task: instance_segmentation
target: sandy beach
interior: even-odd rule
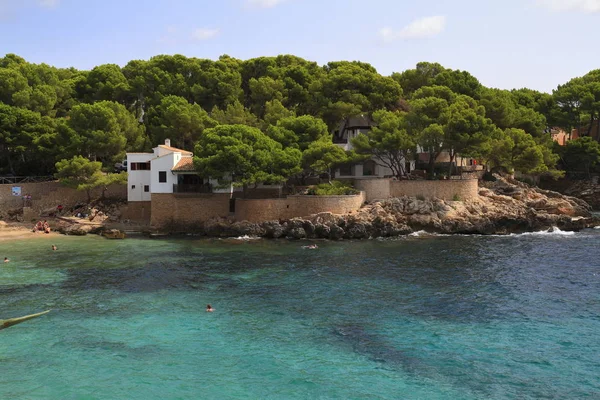
[[[12,222],[9,223],[4,221],[0,221],[0,241],[13,240],[17,240],[35,238],[46,238],[51,239],[61,234],[53,231],[48,234],[40,232],[33,233],[31,224]]]

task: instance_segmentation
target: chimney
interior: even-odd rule
[[[170,139],[165,139],[165,146],[170,147],[171,145]]]

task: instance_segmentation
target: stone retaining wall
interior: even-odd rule
[[[126,220],[142,223],[149,223],[151,219],[151,201],[145,202],[130,202],[126,205],[120,206],[121,215],[121,219]]]
[[[78,203],[87,201],[87,195],[85,191],[78,191],[65,186],[56,181],[52,182],[32,183],[6,184],[0,184],[0,209],[5,210],[23,207],[24,203],[22,197],[12,196],[12,188],[16,186],[21,187],[21,196],[30,195],[32,198],[30,206],[32,212],[37,213],[50,208],[54,208],[59,205],[66,207],[73,206]],[[104,195],[108,198],[127,200],[127,185],[111,185]],[[95,188],[91,193],[93,199],[100,197],[102,192],[100,188]]]
[[[213,218],[229,217],[229,202],[230,194],[165,194],[153,193],[151,204],[151,225],[158,227],[170,226],[189,226],[194,224],[198,224]]]
[[[464,179],[462,180],[435,180],[437,181],[422,180],[390,181],[390,193],[391,197],[396,197],[407,196],[412,197],[435,198],[446,200],[466,200],[478,197],[478,179]]]
[[[235,214],[235,220],[242,221],[259,222],[273,220],[282,220],[300,217],[304,217],[323,212],[330,212],[334,214],[345,214],[358,211],[366,199],[365,193],[361,192],[359,195],[347,196],[316,196],[296,195],[285,198],[277,199],[236,199]]]
[[[356,179],[354,182],[354,187],[358,190],[366,192],[366,201],[381,200],[386,199],[391,197],[390,192],[390,179]]]

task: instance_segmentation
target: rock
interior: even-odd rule
[[[231,227],[234,231],[238,233],[237,237],[238,236],[245,236],[260,237],[265,236],[266,231],[261,225],[257,223],[252,223],[247,221],[235,222]]]
[[[345,234],[345,232],[343,228],[337,225],[330,225],[329,239],[335,240],[339,240],[343,238]]]
[[[301,227],[296,227],[291,229],[290,229],[287,234],[287,238],[290,239],[301,239],[306,238],[306,231]]]
[[[329,225],[318,223],[314,225],[315,227],[315,234],[317,238],[327,239],[330,237],[330,233],[331,229]]]
[[[353,223],[347,224],[344,237],[348,239],[366,239],[370,237],[370,233],[369,233],[371,226],[366,224],[362,222],[355,222]]]
[[[110,230],[105,230],[102,232],[102,236],[103,236],[110,239],[122,239],[126,238],[126,233],[117,229],[108,229]]]
[[[265,233],[265,237],[270,238],[277,239],[282,237],[285,236],[285,230],[283,226],[277,221],[270,221],[262,223],[262,228],[264,229]]]
[[[90,226],[92,225],[71,224],[61,229],[61,233],[68,235],[80,236],[84,236],[98,229],[98,227]]]

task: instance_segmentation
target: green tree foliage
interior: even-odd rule
[[[589,137],[583,137],[568,142],[564,147],[560,148],[560,155],[568,171],[577,172],[585,172],[589,178],[592,169],[600,163],[600,144],[591,138]]]
[[[165,139],[170,138],[174,146],[184,149],[192,149],[202,133],[205,129],[216,126],[217,122],[208,115],[208,113],[197,104],[190,104],[187,100],[182,97],[170,95],[163,98],[158,106],[151,108],[148,114],[148,124],[153,143],[163,143]]]
[[[600,120],[600,70],[594,70],[581,77],[575,78],[563,85],[559,85],[557,89],[552,93],[560,112],[559,117],[561,123],[560,126],[565,129],[577,128],[579,129],[588,128],[581,133],[589,135],[594,123]]]
[[[44,174],[43,166],[46,160],[39,160],[36,156],[37,141],[44,135],[51,134],[53,129],[51,120],[44,118],[38,113],[22,108],[10,106],[0,103],[0,164],[4,173],[19,174]]]
[[[69,114],[68,125],[63,132],[64,138],[70,138],[70,152],[75,155],[84,155],[94,160],[100,161],[107,165],[116,159],[122,158],[128,146],[128,138],[130,138],[132,146],[136,146],[143,141],[143,129],[137,125],[134,117],[130,114],[120,105],[113,102],[104,101],[91,104],[80,104],[74,107]]]
[[[302,159],[301,170],[299,176],[303,184],[308,177],[325,173],[331,175],[331,169],[336,165],[345,162],[347,158],[344,150],[332,143],[332,138],[325,123],[321,119],[305,115],[306,116],[284,118],[278,121],[277,126],[272,126],[267,129],[267,135],[281,144],[285,148],[291,148],[298,149],[302,154]],[[321,156],[321,160],[316,159]]]
[[[79,155],[96,159],[107,165],[127,151],[148,150],[169,137],[177,147],[192,148],[202,137],[207,129],[220,125],[240,124],[255,127],[302,153],[302,171],[323,174],[344,157],[331,144],[329,134],[344,118],[381,111],[400,112],[404,127],[390,130],[397,136],[398,129],[405,130],[411,141],[430,156],[431,164],[441,152],[486,157],[492,145],[513,149],[499,144],[507,142],[506,131],[521,130],[533,138],[535,145],[529,156],[542,154],[548,173],[553,173],[556,157],[547,127],[579,128],[581,136],[586,136],[600,119],[600,69],[560,85],[551,95],[526,88],[509,91],[485,88],[469,72],[449,69],[437,63],[423,62],[404,72],[383,76],[367,63],[342,61],[321,65],[292,55],[255,58],[243,61],[225,55],[214,61],[178,55],[159,55],[148,60],[132,60],[123,68],[113,64],[100,65],[88,71],[30,63],[12,53],[0,58],[0,105],[2,136],[0,140],[0,170],[17,174],[53,174],[56,161]],[[321,134],[313,135],[308,127],[303,133],[284,125],[298,116],[324,120]],[[330,160],[322,165],[312,162],[319,153]]]
[[[258,129],[244,125],[220,125],[213,128],[207,129],[200,138],[195,149],[194,164],[199,174],[205,177],[215,178],[224,183],[231,183],[243,187],[245,191],[249,186],[264,182],[273,183],[283,182],[300,170],[301,154],[299,150],[292,148],[283,149],[280,143],[270,138]]]
[[[121,103],[125,101],[127,95],[130,90],[128,82],[121,69],[117,64],[105,64],[94,68],[79,81],[76,86],[76,90],[79,98],[86,102],[91,102],[104,100],[109,101],[115,101]]]
[[[461,154],[467,156],[478,156],[480,150],[488,139],[495,128],[491,121],[485,117],[485,108],[477,103],[473,98],[461,94],[440,116],[440,122],[443,127],[445,136],[444,145],[450,156],[450,176],[452,173],[452,167],[456,154]]]
[[[368,64],[357,62],[337,62],[326,65],[327,76],[315,87],[323,117],[330,126],[339,122],[343,118],[353,114],[341,115],[331,111],[340,109],[340,105],[351,105],[355,108],[351,111],[370,112],[381,109],[395,109],[402,95],[402,89],[396,81],[390,78],[379,75],[375,69]]]
[[[272,125],[277,125],[278,121],[285,118],[292,117],[296,115],[294,111],[289,110],[278,100],[273,100],[265,103],[265,112],[263,120],[263,126],[265,130]]]
[[[332,174],[332,170],[336,167],[345,163],[349,162],[349,155],[340,147],[334,144],[330,140],[323,139],[310,143],[306,150],[302,152],[302,170],[306,173],[305,176],[326,174],[329,181],[331,181]]]
[[[416,147],[415,139],[407,132],[405,116],[401,113],[382,110],[373,113],[373,119],[376,126],[367,133],[359,135],[351,141],[358,154],[371,156],[377,164],[389,168],[397,178],[402,178],[406,176],[405,162],[409,160]]]
[[[210,116],[220,124],[238,124],[256,127],[260,125],[258,118],[251,111],[246,108],[238,101],[235,102],[228,105],[223,111],[215,106],[211,111]]]
[[[520,129],[511,128],[504,131],[498,130],[489,144],[489,153],[487,157],[492,168],[497,167],[501,167],[510,171],[518,171],[527,174],[539,175],[550,171],[544,160],[544,153],[541,145],[537,144],[531,135]]]
[[[55,176],[63,185],[82,191],[86,191],[89,203],[91,200],[91,190],[98,187],[102,187],[102,198],[107,187],[112,184],[127,184],[127,173],[123,172],[118,174],[104,174],[101,169],[103,165],[99,162],[95,162],[80,156],[76,156],[70,159],[64,159],[56,163],[56,172]]]
[[[433,176],[434,166],[436,160],[441,152],[448,149],[444,128],[441,124],[442,115],[446,112],[448,108],[456,99],[457,95],[448,88],[441,86],[427,86],[419,89],[413,94],[412,99],[409,103],[410,110],[406,117],[408,122],[407,128],[416,141],[422,151],[428,153],[428,169],[431,177]]]

